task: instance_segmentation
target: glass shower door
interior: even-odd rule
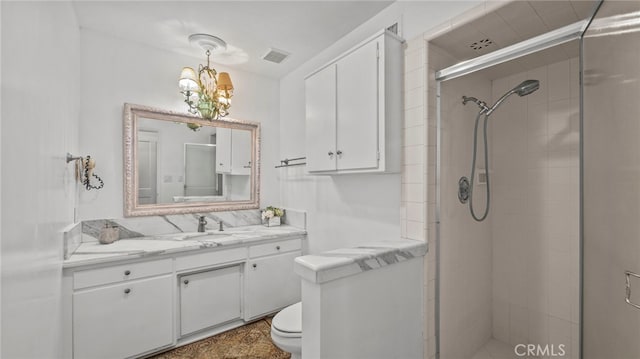
[[[583,282],[583,308],[582,357],[586,359],[597,358],[640,358],[640,306],[636,307],[633,303],[640,305],[640,278],[633,274],[640,274],[640,1],[605,1],[585,35],[583,47]]]

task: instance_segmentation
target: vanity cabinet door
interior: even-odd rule
[[[179,280],[180,292],[180,331],[182,337],[194,332],[237,319],[241,318],[241,270],[240,264],[228,267],[194,274],[181,276]]]
[[[251,260],[247,262],[246,277],[245,304],[245,320],[249,320],[277,310],[299,301],[301,297],[301,279],[294,271],[294,259],[302,255],[301,251],[297,251],[279,255],[264,257],[260,259]]]
[[[231,134],[232,130],[228,128],[218,127],[216,130],[216,173],[231,173],[232,168],[231,165],[231,151],[232,139]]]
[[[172,292],[173,276],[168,275],[147,279],[77,291],[73,295],[73,353],[75,359],[90,358],[125,358],[135,356],[173,344],[173,297]]]

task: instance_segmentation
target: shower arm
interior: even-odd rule
[[[516,89],[513,89],[502,96],[492,107],[487,109],[486,115],[488,116],[500,106],[509,96],[514,94],[516,93]]]

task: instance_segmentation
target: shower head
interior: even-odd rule
[[[515,93],[522,97],[530,94],[535,91],[539,88],[539,81],[531,79],[530,80],[526,80],[521,83],[503,95],[486,113],[487,116],[497,109],[506,98]]]
[[[537,80],[526,80],[513,89],[512,91],[515,91],[520,97],[525,96],[539,89],[539,81]]]

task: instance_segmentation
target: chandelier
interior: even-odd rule
[[[218,74],[214,68],[210,67],[210,57],[213,50],[226,50],[226,44],[221,38],[206,34],[194,34],[189,36],[190,43],[195,44],[204,49],[207,57],[207,63],[205,67],[200,63],[197,75],[193,68],[189,67],[183,67],[178,83],[180,90],[184,97],[184,101],[189,107],[189,112],[193,114],[198,114],[202,117],[209,120],[216,120],[229,114],[229,109],[231,105],[231,98],[233,95],[233,86],[228,72],[221,72]]]

